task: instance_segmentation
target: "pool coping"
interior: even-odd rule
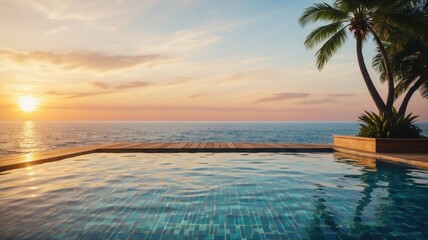
[[[310,152],[341,152],[357,156],[361,156],[381,160],[392,161],[403,164],[426,168],[428,168],[428,154],[378,153],[362,152],[344,148],[335,147],[331,144],[310,144],[288,143],[259,143],[237,142],[148,142],[144,143],[117,143],[81,146],[77,147],[40,152],[7,157],[0,157],[0,172],[17,168],[27,167],[32,165],[62,160],[64,159],[92,153],[125,153],[129,152],[154,153],[191,153],[206,152],[221,153],[246,152],[250,153],[265,152],[299,152],[303,153]]]

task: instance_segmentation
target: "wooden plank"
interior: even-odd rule
[[[164,143],[160,143],[155,145],[150,148],[153,149],[157,149],[157,150],[161,149],[165,149],[173,145],[173,144],[177,144],[175,143],[174,143],[162,142]]]
[[[178,142],[174,142],[172,143],[168,143],[164,146],[162,148],[166,149],[175,148],[177,148],[175,147],[181,143]]]
[[[142,149],[146,149],[151,148],[157,144],[160,144],[158,143],[140,143],[139,148]]]
[[[139,146],[142,144],[138,143],[133,143],[135,144],[130,144],[123,148],[132,149],[139,149]]]
[[[199,142],[196,142],[192,143],[192,144],[190,148],[193,149],[197,149],[198,147],[201,143]]]
[[[252,145],[250,144],[252,143],[245,143],[243,144],[244,148],[252,150],[254,149]]]
[[[226,144],[229,150],[230,149],[236,149],[236,145],[235,147],[234,143],[231,142],[227,142]]]
[[[212,149],[214,145],[214,143],[212,142],[208,142],[205,147],[205,149]]]
[[[232,144],[236,147],[234,148],[239,148],[239,147],[241,143],[239,142],[233,142]]]
[[[153,149],[159,148],[159,146],[162,146],[166,144],[164,142],[160,142],[158,143],[157,143],[151,146],[150,148]]]
[[[113,146],[108,148],[111,149],[120,149],[125,148],[133,143],[118,143]]]
[[[183,149],[187,143],[188,142],[182,142],[180,143],[179,143],[173,146],[175,147],[172,148],[179,149]]]
[[[42,163],[50,162],[78,156],[91,153],[95,153],[97,149],[97,145],[92,145],[88,146],[78,147],[73,148],[54,150],[36,154],[26,154],[19,157],[14,160],[10,161],[0,160],[0,172],[11,169],[24,167]]]
[[[243,143],[239,142],[234,142],[236,143],[233,143],[236,148],[236,149],[240,149],[243,148]]]
[[[195,143],[193,142],[187,142],[183,148],[186,149],[191,149],[191,146]]]
[[[198,145],[198,149],[205,149],[205,148],[207,144],[207,142],[202,142]]]
[[[245,143],[248,145],[252,148],[255,149],[262,149],[263,147],[261,144],[252,142],[250,143]]]
[[[220,148],[223,149],[228,149],[228,147],[227,143],[221,142],[220,144]]]
[[[283,148],[282,147],[280,143],[264,143],[262,144],[266,146],[266,148],[271,149],[275,151],[281,151],[279,150]]]
[[[213,149],[220,149],[220,143],[218,142],[214,142],[213,145]]]
[[[273,147],[267,143],[258,143],[256,144],[258,148],[264,149],[268,149]]]
[[[251,145],[248,143],[234,143],[234,145],[235,145],[237,149],[253,149]]]

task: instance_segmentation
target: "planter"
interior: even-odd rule
[[[334,146],[336,147],[350,149],[360,151],[375,153],[428,153],[428,138],[416,139],[389,138],[371,138],[348,136],[342,136],[334,135]]]

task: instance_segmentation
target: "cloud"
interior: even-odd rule
[[[335,97],[348,97],[356,95],[354,94],[329,94],[326,96]]]
[[[187,82],[193,79],[194,78],[189,77],[179,76],[180,77],[176,77],[171,80],[168,81],[162,84],[165,86],[173,86],[182,84]]]
[[[134,88],[144,87],[149,85],[150,83],[149,82],[137,81],[134,81],[130,82],[118,85],[113,88],[117,89],[121,89]]]
[[[110,70],[129,68],[143,64],[149,66],[157,65],[169,58],[167,56],[154,54],[142,55],[111,55],[100,52],[87,52],[83,51],[71,52],[49,52],[45,51],[23,52],[19,52],[11,50],[0,50],[0,59],[7,59],[17,64],[27,64],[31,63],[42,64],[47,64],[59,67],[68,70],[87,70],[101,72],[112,71]]]
[[[169,106],[147,105],[136,105],[132,106],[128,105],[105,105],[84,105],[50,106],[45,106],[44,109],[60,109],[62,110],[67,109],[93,111],[125,111],[123,112],[132,111],[176,111],[185,111],[208,112],[228,112],[232,113],[241,112],[272,112],[276,113],[279,111],[284,111],[303,112],[309,109],[296,108],[276,109],[255,108],[251,107],[223,107],[201,106],[175,106],[171,105]]]
[[[71,30],[67,27],[63,26],[60,26],[62,27],[54,28],[43,32],[46,34],[51,35],[56,35],[60,33],[63,33]]]
[[[109,85],[107,83],[103,82],[91,82],[92,85],[99,88],[104,89],[108,89],[109,87]]]
[[[242,72],[220,77],[215,82],[215,84],[234,83],[240,82],[241,83],[251,81],[257,81],[269,79],[276,77],[275,73],[266,71],[258,70],[251,70],[253,71]]]
[[[64,92],[52,91],[48,91],[44,94],[58,96],[62,96],[66,98],[71,98],[69,99],[78,98],[87,97],[101,95],[107,94],[114,93],[113,91],[92,92]]]
[[[338,101],[337,99],[331,98],[326,98],[322,99],[318,99],[302,101],[298,102],[298,104],[307,105],[321,104],[328,103],[337,103]]]
[[[68,94],[66,93],[64,93],[56,91],[48,91],[43,94],[58,96],[63,96]]]
[[[311,95],[308,93],[275,93],[277,94],[273,94],[273,96],[259,99],[260,100],[255,101],[255,103],[270,102],[280,101],[292,99],[293,99],[305,98]]]
[[[150,85],[150,83],[149,82],[139,81],[129,81],[131,82],[126,82],[122,84],[116,85],[113,86],[103,82],[91,82],[92,85],[99,88],[103,89],[105,91],[98,91],[76,92],[70,92],[48,91],[44,93],[48,95],[58,96],[62,96],[66,98],[78,98],[94,96],[120,92],[116,90],[120,90],[133,88],[137,88],[144,87]]]
[[[72,93],[67,96],[67,98],[78,98],[94,96],[107,94],[114,93],[111,91],[106,91],[104,92],[86,92],[76,93]]]
[[[16,108],[16,105],[12,104],[0,103],[0,109],[12,109]]]
[[[177,54],[179,55],[184,54],[189,54],[191,51],[212,45],[220,42],[224,37],[220,33],[226,30],[239,26],[243,22],[237,21],[230,21],[228,22],[220,22],[203,25],[199,27],[189,29],[185,29],[177,31],[167,36],[163,36],[161,35],[146,39],[142,42],[140,41],[139,49],[146,51],[150,50],[158,52],[165,52]]]
[[[194,94],[188,97],[193,98],[199,98],[199,97],[207,95],[206,93],[202,93],[198,94]]]
[[[249,79],[247,78],[251,77],[247,74],[245,73],[239,73],[231,75],[224,77],[223,77],[217,80],[215,83],[218,84],[234,81],[243,80]]]
[[[59,20],[85,20],[85,21],[102,19],[128,13],[135,9],[150,7],[155,1],[150,1],[144,2],[138,1],[139,5],[135,4],[137,1],[115,1],[95,0],[87,1],[81,0],[69,1],[35,0],[14,0],[20,4],[24,5],[43,13],[48,19]]]
[[[140,81],[129,81],[131,82],[127,82],[117,85],[109,85],[108,83],[102,82],[91,82],[92,85],[98,88],[105,89],[103,90],[110,89],[119,89],[117,90],[123,89],[134,88],[138,88],[147,86],[151,84],[150,82]]]

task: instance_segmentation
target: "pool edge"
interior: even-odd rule
[[[303,153],[312,152],[342,152],[357,156],[367,157],[379,160],[392,161],[397,163],[415,166],[417,167],[428,168],[428,154],[409,154],[391,153],[383,154],[357,151],[350,149],[335,147],[331,144],[308,144],[286,143],[253,143],[231,142],[175,142],[171,143],[161,142],[152,142],[148,143],[117,143],[94,145],[81,146],[77,147],[15,156],[10,157],[0,158],[0,172],[32,165],[62,160],[67,158],[94,153],[124,153],[131,152],[135,153],[139,152],[144,153],[196,153],[200,152],[227,153],[241,153],[245,152],[249,153],[268,152],[299,152]]]

